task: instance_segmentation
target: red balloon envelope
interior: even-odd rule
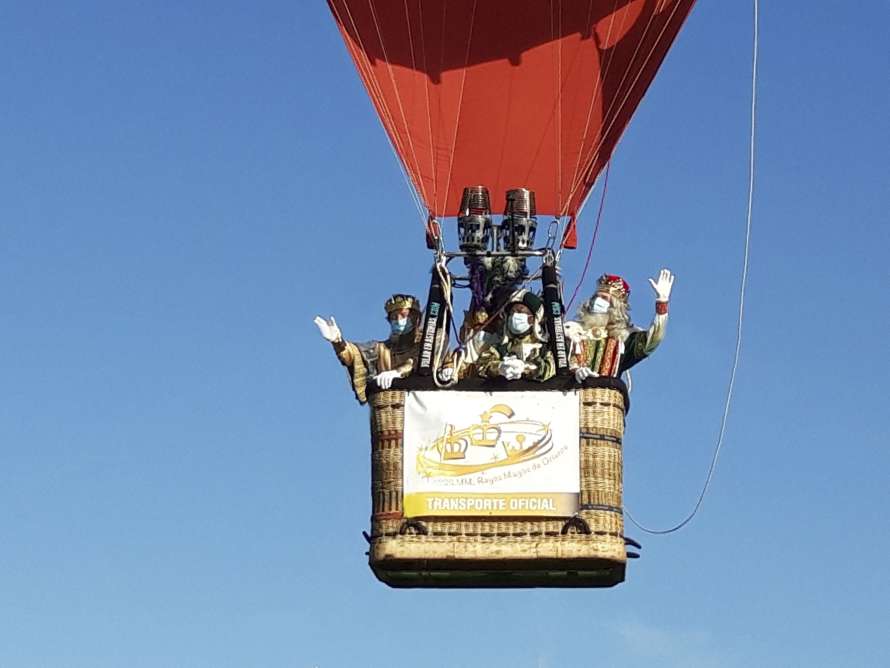
[[[433,216],[456,215],[463,187],[479,184],[490,188],[494,202],[507,188],[526,187],[536,191],[537,213],[575,216],[614,148],[693,5],[692,0],[328,0],[343,37],[386,130],[419,195]]]

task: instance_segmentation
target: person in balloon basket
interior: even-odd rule
[[[344,340],[334,318],[326,319],[316,316],[314,321],[323,337],[332,344],[339,360],[348,370],[356,397],[361,404],[367,402],[367,385],[369,377],[382,389],[389,389],[396,378],[404,378],[412,373],[419,356],[422,334],[420,326],[422,314],[419,300],[411,294],[394,294],[384,305],[391,335],[384,341],[373,341],[366,343],[356,343]]]
[[[576,322],[566,323],[566,331],[571,341],[571,365],[575,370],[575,379],[580,383],[590,377],[603,376],[619,376],[652,353],[664,338],[668,317],[668,304],[674,280],[673,273],[663,268],[656,279],[649,278],[649,282],[656,294],[655,314],[649,329],[643,330],[631,324],[628,300],[631,288],[621,276],[605,274],[599,278],[596,292],[580,307]]]
[[[503,322],[503,332],[500,342],[490,346],[480,355],[476,366],[479,376],[489,378],[503,378],[509,380],[525,379],[543,381],[553,377],[555,373],[555,364],[552,353],[546,344],[543,332],[544,314],[543,302],[540,297],[527,290],[521,290],[512,297],[505,311]]]

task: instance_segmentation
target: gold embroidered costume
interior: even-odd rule
[[[356,398],[361,403],[367,403],[367,381],[381,373],[393,371],[403,378],[411,374],[419,357],[420,343],[422,338],[420,302],[414,296],[397,294],[390,298],[384,306],[388,320],[392,323],[400,316],[410,318],[411,328],[402,334],[394,332],[384,341],[373,341],[365,343],[355,343],[341,339],[331,342],[339,360],[347,369]]]

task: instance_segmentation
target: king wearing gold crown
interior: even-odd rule
[[[630,321],[628,300],[630,292],[629,284],[619,276],[604,273],[598,281],[596,292],[580,307],[576,322],[567,323],[566,330],[572,342],[572,365],[575,370],[575,378],[579,383],[592,376],[618,376],[651,354],[663,340],[668,318],[668,304],[674,280],[673,273],[663,268],[656,279],[649,278],[649,282],[656,294],[655,315],[649,328],[645,330],[633,326]]]
[[[394,379],[406,377],[412,373],[419,356],[420,343],[422,336],[420,325],[422,314],[420,302],[414,295],[396,294],[385,302],[384,307],[390,328],[390,336],[384,341],[373,341],[365,343],[356,343],[344,340],[334,318],[325,319],[317,315],[314,320],[323,338],[332,344],[339,360],[348,370],[355,395],[360,403],[367,402],[367,383],[370,376],[381,389],[389,389]]]

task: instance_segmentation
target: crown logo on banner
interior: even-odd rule
[[[426,477],[441,476],[459,476],[522,463],[545,455],[552,447],[552,433],[549,424],[533,420],[514,420],[515,413],[511,407],[505,404],[496,404],[480,415],[480,422],[458,429],[455,425],[446,424],[441,436],[417,453],[417,472]]]

